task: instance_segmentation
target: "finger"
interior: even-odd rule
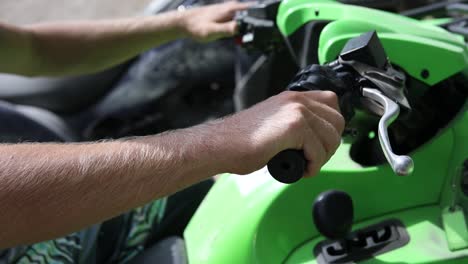
[[[326,152],[326,157],[325,162],[327,162],[335,153],[337,149],[341,143],[341,134],[338,134],[336,130],[331,123],[321,118],[319,118],[317,122],[314,123],[315,127],[315,131],[322,143]]]
[[[334,92],[330,91],[311,91],[307,92],[302,92],[313,100],[318,101],[327,105],[333,108],[338,111],[340,111],[338,99],[337,95]]]
[[[307,107],[324,120],[332,125],[338,135],[342,134],[345,127],[345,122],[344,118],[338,111],[331,107],[325,104],[315,101],[313,101],[306,105]]]
[[[300,143],[297,147],[303,150],[307,163],[307,167],[304,176],[313,176],[317,174],[322,166],[328,161],[335,151],[341,141],[341,137],[337,133],[333,126],[314,112],[307,108],[306,105],[294,104],[293,109],[301,113],[301,117],[304,121],[304,126],[299,133]]]
[[[330,98],[326,95],[318,100],[315,100],[316,96],[321,96],[321,94],[314,93],[314,98],[312,98],[303,92],[304,96],[301,102],[309,109],[314,113],[318,115],[323,119],[327,120],[329,122],[335,127],[337,134],[341,135],[344,129],[345,125],[345,121],[342,115],[338,111],[335,107],[329,105],[334,105],[334,101],[333,97]],[[325,100],[329,100],[328,103],[320,103]]]
[[[322,144],[317,136],[312,129],[308,129],[304,141],[303,150],[305,157],[307,161],[307,167],[304,173],[304,177],[311,177],[317,175],[327,158],[327,154]]]
[[[217,14],[215,17],[215,21],[220,22],[225,22],[229,21],[233,19],[236,13],[236,12],[244,10],[248,8],[253,4],[251,3],[243,3],[232,1],[233,2],[229,2],[222,4],[224,6],[215,14]]]
[[[230,22],[213,24],[210,28],[210,38],[213,39],[234,36],[237,32],[237,24],[234,20]]]
[[[256,2],[244,2],[232,1],[228,1],[222,4],[223,5],[224,5],[226,9],[226,10],[230,10],[239,11],[244,10],[256,4]]]
[[[327,120],[323,118],[316,112],[309,110],[311,112],[306,117],[307,123],[310,128],[315,134],[322,146],[325,152],[325,158],[323,163],[329,160],[339,146],[341,142],[341,135],[337,131],[335,127]]]

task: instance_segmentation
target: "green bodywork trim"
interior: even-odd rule
[[[342,4],[329,1],[289,0],[282,3],[278,12],[277,21],[278,26],[283,35],[289,36],[306,23],[313,21],[331,21],[320,34],[318,57],[322,64],[336,59],[343,46],[350,39],[368,31],[377,30],[391,62],[401,67],[413,77],[430,85],[435,84],[465,69],[468,61],[466,54],[466,46],[463,37],[449,32],[439,27],[413,19],[378,10]],[[429,71],[429,77],[425,78],[420,75],[424,69]],[[414,62],[416,57],[419,62]]]
[[[464,48],[439,41],[431,39],[426,39],[416,36],[396,34],[394,33],[378,33],[383,45],[390,60],[394,64],[402,68],[413,77],[430,85],[433,85],[463,70],[467,64]],[[361,33],[336,35],[335,26],[341,26],[341,24],[335,24],[324,29],[320,41],[321,52],[319,54],[319,61],[323,63],[335,60],[347,41],[357,36]],[[429,73],[429,78],[423,78],[421,74],[426,69]],[[414,62],[415,58],[417,58],[418,62]],[[451,64],[445,64],[446,62]]]
[[[465,215],[463,211],[463,208],[459,207],[454,207],[452,210],[448,207],[443,210],[442,217],[443,226],[446,234],[446,237],[449,249],[453,251],[468,248],[468,231],[466,223]]]
[[[296,0],[285,0],[280,6],[277,17],[277,25],[283,35],[287,36],[293,33],[300,27],[308,22],[315,20],[346,21],[348,28],[352,31],[360,28],[364,25],[368,25],[364,32],[374,29],[380,32],[396,32],[401,34],[412,35],[438,40],[456,45],[464,45],[462,37],[451,33],[441,28],[425,23],[421,23],[421,21],[391,13],[378,10],[351,5],[346,5],[330,1]],[[354,23],[359,24],[357,27]]]
[[[462,192],[460,187],[461,181],[461,177],[463,163],[468,159],[468,102],[462,111],[463,114],[459,115],[452,123],[454,141],[460,143],[454,145],[453,151],[451,155],[450,163],[447,172],[447,178],[444,185],[440,203],[440,207],[445,209],[442,215],[442,218],[447,221],[444,225],[445,226],[450,248],[453,250],[463,249],[468,247],[468,241],[467,226],[456,226],[454,225],[456,221],[462,221],[461,216],[456,214],[450,215],[448,213],[447,208],[454,207],[463,212],[466,222],[466,212],[468,212],[468,197]]]
[[[455,19],[451,18],[439,18],[435,19],[431,19],[419,20],[423,23],[425,23],[431,25],[437,26],[452,22]]]

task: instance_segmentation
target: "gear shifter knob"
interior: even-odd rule
[[[351,231],[354,215],[353,202],[351,197],[345,192],[335,190],[331,190],[320,194],[315,201],[313,207],[313,216],[314,222],[319,232],[326,237],[333,240],[345,238]]]

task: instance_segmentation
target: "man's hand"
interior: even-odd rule
[[[181,15],[181,24],[182,28],[186,33],[189,36],[194,39],[202,42],[206,42],[221,38],[235,35],[237,31],[237,25],[233,18],[236,12],[248,8],[252,3],[242,3],[234,1],[224,3],[206,6],[205,7],[195,8],[183,11]]]
[[[274,156],[281,151],[288,149],[299,149],[304,150],[305,156],[308,161],[308,167],[304,176],[312,176],[317,174],[322,166],[326,163],[335,152],[341,141],[341,137],[344,127],[344,119],[340,114],[336,95],[331,92],[316,91],[312,92],[284,92],[265,101],[245,111],[226,119],[221,123],[223,130],[222,134],[225,141],[226,149],[227,167],[229,171],[238,174],[246,174],[262,168]]]

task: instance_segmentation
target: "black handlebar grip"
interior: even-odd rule
[[[355,103],[352,99],[356,97],[355,93],[359,93],[359,89],[353,89],[356,84],[356,79],[353,70],[349,70],[346,66],[341,65],[338,60],[326,65],[311,65],[306,67],[299,72],[287,88],[287,90],[301,92],[305,91],[324,90],[333,91],[339,97],[339,101],[341,112],[347,122],[354,116],[354,107]],[[307,163],[303,151],[299,150],[286,150],[281,152],[271,159],[268,164],[268,169],[273,178],[282,183],[290,184],[299,181],[302,177],[306,169]]]
[[[270,160],[267,165],[269,171],[273,178],[280,182],[287,184],[295,183],[300,180],[303,176],[306,169],[307,164],[307,160],[305,159],[303,151],[290,149],[291,150],[286,150],[279,153]]]

